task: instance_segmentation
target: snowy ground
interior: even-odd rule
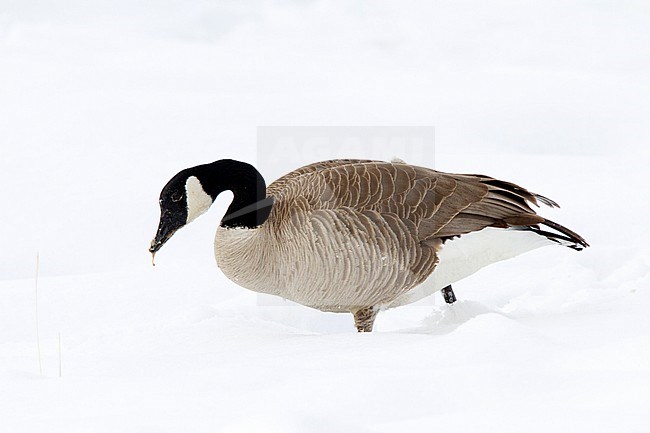
[[[344,7],[321,2],[256,2],[252,5],[163,2],[154,13],[140,2],[72,2],[64,12],[40,2],[0,2],[0,183],[2,190],[0,237],[0,433],[43,432],[523,432],[647,432],[650,427],[650,257],[647,202],[649,125],[647,8],[565,3],[545,7],[512,5],[458,7],[451,3],[360,3]],[[255,126],[275,124],[436,125],[436,167],[445,171],[480,172],[520,183],[561,203],[560,210],[541,209],[543,214],[581,233],[593,246],[582,252],[548,247],[486,269],[454,286],[460,301],[449,308],[437,294],[433,300],[380,313],[374,334],[356,335],[349,315],[326,314],[298,306],[271,306],[225,279],[214,265],[211,237],[229,199],[225,195],[210,213],[179,233],[158,255],[155,269],[146,250],[157,223],[157,195],[164,182],[180,168],[228,156],[255,162]],[[42,361],[41,376],[36,347],[34,265],[37,250],[42,260],[38,296]],[[62,343],[60,378],[58,336]]]

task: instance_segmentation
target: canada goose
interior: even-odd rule
[[[570,230],[536,214],[528,204],[540,202],[551,207],[558,207],[554,201],[511,183],[481,175],[449,174],[400,162],[346,159],[318,162],[298,169],[280,178],[267,187],[263,178],[252,165],[234,160],[223,160],[182,170],[165,185],[160,195],[161,218],[157,232],[149,250],[153,257],[176,231],[207,211],[220,193],[230,189],[234,197],[217,230],[214,245],[217,264],[228,278],[247,289],[279,296],[325,312],[352,312],[358,332],[370,332],[379,308],[408,304],[441,289],[448,303],[456,300],[450,285],[487,265],[544,245],[557,244],[580,250],[589,245],[582,237]]]

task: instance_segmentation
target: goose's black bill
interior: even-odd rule
[[[169,240],[176,231],[184,225],[181,221],[177,219],[172,216],[163,216],[160,221],[159,226],[154,239],[152,241],[149,250],[152,254],[154,254],[161,249],[164,244]]]

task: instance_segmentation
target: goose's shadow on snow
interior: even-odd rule
[[[222,309],[217,306],[207,306],[196,310],[186,318],[193,322],[216,319],[227,319],[239,321],[241,325],[278,331],[310,335],[341,333],[355,333],[353,320],[351,314],[327,313],[301,306],[255,306],[249,305],[231,309]],[[450,333],[464,324],[481,315],[488,314],[497,314],[511,320],[510,316],[476,301],[465,300],[449,305],[445,304],[426,308],[429,314],[423,315],[422,307],[418,307],[419,311],[410,310],[408,306],[380,313],[376,327],[376,333],[396,333],[442,335]],[[416,320],[410,320],[410,327],[391,318],[391,314],[404,318],[410,315],[423,317],[418,324]]]
[[[259,324],[274,327],[280,326],[298,333],[313,334],[356,333],[352,316],[346,313],[327,313],[299,306],[286,308],[266,307],[259,308],[254,311],[248,311],[248,319]],[[496,314],[511,319],[511,317],[499,310],[494,309],[475,301],[463,300],[450,305],[431,306],[427,315],[422,319],[418,325],[409,327],[395,323],[390,323],[390,319],[383,321],[380,313],[375,328],[375,333],[390,333],[442,335],[450,333],[476,317],[487,314]],[[405,310],[396,312],[402,315],[409,315],[408,305]],[[420,308],[419,315],[423,314]]]
[[[465,301],[458,301],[453,304],[434,307],[431,313],[422,321],[421,325],[416,327],[400,329],[395,331],[400,333],[442,335],[450,333],[459,327],[473,319],[481,315],[488,314],[496,314],[511,319],[511,317],[501,311],[493,309],[485,305],[475,301],[463,300]]]

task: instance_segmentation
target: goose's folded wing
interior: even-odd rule
[[[556,207],[554,202],[509,182],[505,182],[481,175],[447,174],[430,169],[401,163],[355,160],[335,160],[316,163],[299,169],[273,183],[268,189],[289,207],[306,210],[350,208],[359,211],[370,211],[385,215],[393,215],[415,227],[419,241],[457,236],[489,227],[533,226],[546,221],[530,207],[531,203],[537,205],[539,201]]]

